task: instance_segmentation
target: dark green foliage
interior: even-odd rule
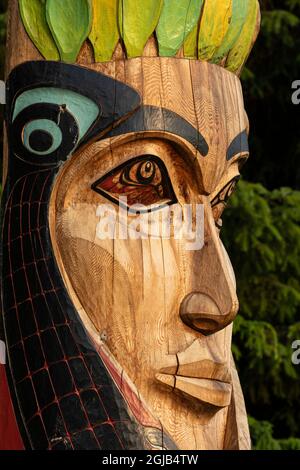
[[[300,79],[300,0],[260,0],[262,12],[262,25],[261,32],[243,74],[243,82],[246,108],[250,118],[251,130],[252,163],[247,168],[245,174],[246,179],[253,181],[259,181],[270,189],[282,186],[291,186],[295,188],[300,188],[300,167],[299,163],[300,155],[299,127],[300,123],[300,106],[293,105],[291,99],[292,92],[291,87],[294,80]]]
[[[269,421],[269,423],[258,423],[254,420],[251,421],[253,438],[259,448],[266,442],[273,429],[276,436],[283,438],[293,435],[299,436],[300,411],[299,407],[300,385],[300,367],[292,365],[291,356],[293,351],[291,347],[292,342],[300,337],[300,265],[299,261],[300,247],[300,192],[286,188],[269,191],[259,184],[241,181],[238,189],[225,213],[223,235],[223,240],[229,251],[237,275],[240,312],[235,322],[233,351],[236,359],[249,413],[255,417]],[[272,447],[278,444],[273,442]]]
[[[300,439],[295,438],[283,439],[274,439],[273,434],[273,426],[270,422],[264,421],[258,421],[250,417],[249,422],[252,439],[255,444],[255,450],[300,450]]]
[[[300,142],[299,138],[300,124],[300,107],[291,103],[291,85],[294,80],[300,79],[300,0],[266,0],[260,2],[262,10],[262,30],[247,67],[242,76],[246,107],[251,125],[251,157],[243,172],[245,179],[256,183],[242,181],[225,214],[223,238],[230,254],[236,272],[241,309],[235,324],[234,351],[249,413],[252,439],[255,449],[300,449],[300,366],[291,365],[292,342],[300,337],[300,191]]]

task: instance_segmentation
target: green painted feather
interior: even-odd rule
[[[186,58],[193,59],[197,59],[198,55],[198,36],[199,30],[198,32],[199,27],[198,23],[197,23],[186,39],[183,46],[184,50],[184,57]]]
[[[118,20],[118,0],[93,0],[93,23],[91,32],[89,38],[94,48],[95,60],[97,62],[101,62],[110,61],[119,39]]]
[[[212,62],[217,64],[225,57],[232,48],[239,37],[241,33],[243,27],[246,21],[249,10],[250,4],[249,0],[232,0],[232,16],[229,28],[225,37],[222,44],[215,53],[211,61]]]
[[[61,60],[66,62],[75,63],[82,45],[88,36],[90,32],[92,24],[92,9],[90,0],[46,0],[46,15],[48,24],[60,53]]]
[[[239,71],[247,59],[254,41],[254,37],[257,26],[258,15],[259,11],[259,4],[257,0],[250,0],[250,4],[247,21],[245,23],[241,33],[237,41],[231,50],[227,58],[226,65],[226,69],[235,73]]]
[[[174,56],[178,51],[199,20],[203,0],[164,0],[164,3],[161,15],[156,31],[159,47],[160,56]]]
[[[145,45],[157,26],[163,4],[163,0],[119,0],[119,29],[125,45],[128,58],[142,56]]]
[[[19,0],[19,7],[22,20],[27,33],[41,54],[48,60],[52,60],[59,61],[59,53],[46,20],[46,13],[45,2],[42,0]]]

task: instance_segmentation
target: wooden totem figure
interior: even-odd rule
[[[250,449],[246,410],[231,351],[232,323],[239,309],[233,270],[220,238],[222,212],[239,179],[240,169],[248,156],[248,127],[239,75],[256,38],[260,21],[258,0],[13,0],[9,2],[6,78],[6,140],[2,210],[2,300],[3,334],[0,345],[1,375],[0,448],[53,449]]]

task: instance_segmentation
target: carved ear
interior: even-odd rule
[[[116,124],[131,114],[140,106],[141,100],[140,96],[137,91],[125,84],[105,75],[76,65],[72,65],[51,61],[34,61],[21,64],[12,71],[7,82],[7,112],[6,117],[8,122],[12,122],[12,116],[15,100],[23,91],[37,88],[48,87],[53,87],[61,89],[70,90],[88,98],[94,102],[99,108],[99,113],[98,117],[82,139],[81,138],[80,144],[98,135],[101,137]]]

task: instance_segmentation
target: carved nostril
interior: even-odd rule
[[[214,300],[206,294],[198,293],[190,293],[182,302],[180,308],[180,317],[185,324],[195,330],[200,332],[204,335],[210,335],[226,327],[233,320],[234,314],[233,312],[222,313]]]
[[[195,316],[192,318],[188,315],[181,315],[181,317],[184,323],[194,329],[200,332],[205,335],[209,335],[218,330],[218,322],[208,318]]]

